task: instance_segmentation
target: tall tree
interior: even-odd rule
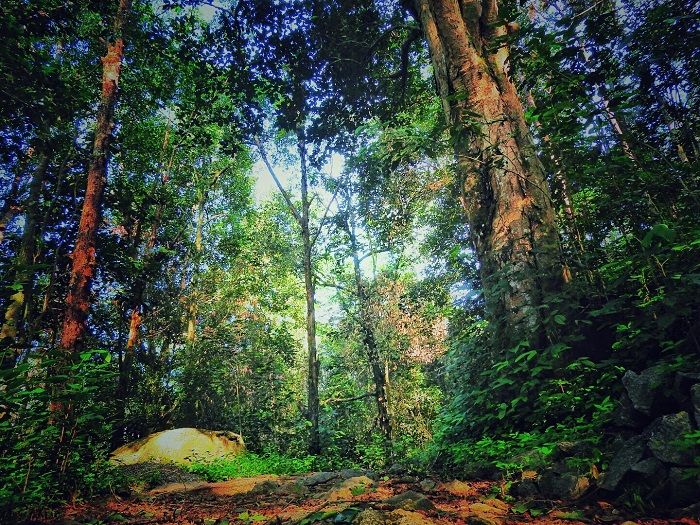
[[[553,206],[544,171],[526,123],[522,105],[507,70],[506,26],[500,19],[496,0],[479,1],[463,0],[415,0],[412,5],[415,16],[420,22],[429,47],[435,77],[453,142],[463,205],[469,223],[471,239],[477,254],[489,318],[500,344],[511,345],[525,338],[537,344],[543,342],[542,306],[545,293],[559,289],[561,278],[558,237]]]
[[[61,348],[68,353],[75,351],[87,329],[86,323],[90,305],[89,293],[96,267],[96,238],[102,212],[102,200],[107,177],[109,151],[113,136],[114,113],[118,92],[118,87],[124,53],[124,32],[130,7],[130,0],[120,0],[114,20],[112,40],[108,43],[106,55],[102,59],[103,70],[101,94],[96,123],[92,154],[76,244],[72,254],[72,265],[68,295],[66,302],[61,341]]]
[[[351,180],[342,190],[343,197],[344,228],[349,239],[355,289],[358,306],[358,319],[363,344],[371,371],[374,384],[374,396],[377,408],[377,423],[384,439],[385,452],[388,456],[391,450],[392,428],[389,412],[387,375],[380,357],[372,320],[372,313],[369,303],[369,297],[365,281],[362,273],[360,247],[358,236],[357,214],[353,197],[353,189]],[[370,253],[370,258],[376,254]]]
[[[300,184],[301,201],[299,210],[282,184],[269,160],[264,147],[259,138],[255,139],[258,150],[268,170],[298,225],[301,233],[303,249],[302,262],[305,287],[306,309],[306,327],[308,362],[307,385],[307,416],[311,424],[308,449],[310,454],[319,454],[321,449],[319,425],[320,407],[319,387],[320,367],[317,348],[315,303],[316,299],[316,285],[314,271],[314,248],[328,216],[328,212],[336,195],[328,202],[325,212],[315,230],[311,226],[312,203],[313,197],[309,194],[310,184],[308,171],[307,146],[303,128],[298,128],[296,133],[300,167]]]

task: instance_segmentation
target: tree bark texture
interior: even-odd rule
[[[359,310],[360,331],[372,374],[374,386],[374,395],[377,407],[377,422],[384,439],[385,450],[388,455],[391,451],[392,427],[389,413],[387,379],[387,375],[382,364],[374,335],[371,313],[368,307],[368,294],[363,280],[356,231],[355,215],[352,202],[348,197],[348,231],[350,240]]]
[[[23,286],[11,296],[5,312],[3,325],[0,331],[0,342],[15,350],[9,355],[3,357],[0,368],[4,369],[14,364],[21,346],[18,339],[22,332],[23,320],[27,321],[25,313],[31,300],[33,289],[34,272],[32,268],[36,251],[36,239],[39,223],[41,191],[51,158],[46,151],[39,154],[38,162],[29,186],[29,193],[26,203],[25,221],[21,244],[16,260],[15,283]]]
[[[303,243],[303,266],[305,286],[306,306],[308,365],[307,388],[308,417],[311,424],[309,438],[309,453],[315,455],[321,452],[319,427],[320,407],[319,389],[320,363],[318,359],[316,338],[315,299],[315,285],[313,273],[313,242],[310,229],[310,213],[311,203],[308,192],[308,178],[306,156],[306,146],[302,137],[300,135],[298,149],[300,154],[302,211],[300,223]]]
[[[107,54],[102,58],[103,71],[101,97],[97,117],[91,162],[89,167],[85,197],[83,204],[76,243],[72,255],[72,267],[61,339],[61,348],[68,353],[73,353],[84,337],[90,304],[90,288],[96,271],[96,243],[97,231],[101,220],[102,200],[106,182],[109,148],[113,138],[114,112],[118,94],[118,87],[124,50],[123,28],[131,0],[120,0],[114,24],[115,39],[107,45]]]
[[[522,105],[506,70],[507,48],[503,41],[507,30],[499,21],[496,0],[414,0],[414,6],[428,43],[439,93],[450,129],[457,163],[457,173],[471,237],[479,263],[488,316],[500,346],[508,346],[524,339],[536,344],[542,343],[543,329],[541,307],[545,293],[557,290],[562,283],[559,242],[554,209],[544,171],[525,121]]]

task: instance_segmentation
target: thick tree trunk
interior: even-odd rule
[[[303,264],[307,313],[306,311],[308,363],[307,389],[308,403],[308,417],[311,423],[309,439],[309,453],[315,455],[321,453],[319,425],[320,410],[319,387],[320,365],[317,353],[315,307],[315,285],[313,273],[313,242],[310,229],[310,210],[311,204],[308,193],[308,179],[306,159],[306,146],[302,136],[300,136],[298,146],[300,157],[302,210],[300,223],[303,243]]]
[[[428,43],[438,88],[453,140],[462,193],[462,199],[479,265],[489,319],[500,346],[508,346],[525,339],[535,344],[543,343],[542,307],[544,295],[559,288],[562,281],[558,235],[555,222],[555,214],[543,168],[524,119],[523,108],[506,70],[507,49],[499,39],[505,36],[505,29],[498,21],[498,9],[495,0],[415,0],[414,5]]]
[[[34,274],[33,268],[40,211],[40,202],[42,186],[48,169],[50,158],[47,152],[41,152],[29,188],[29,193],[26,203],[25,223],[23,232],[21,245],[17,256],[15,282],[23,287],[10,297],[10,302],[6,310],[2,327],[0,331],[0,344],[14,350],[9,355],[4,355],[0,367],[4,369],[13,365],[22,345],[19,336],[23,333],[22,324],[30,322],[26,315],[32,298]]]
[[[102,58],[103,70],[101,98],[96,123],[92,157],[88,173],[87,186],[81,214],[77,239],[72,256],[72,268],[66,305],[60,346],[66,353],[71,354],[76,350],[86,331],[86,325],[90,302],[90,287],[96,270],[96,237],[101,218],[103,193],[106,182],[109,151],[114,123],[114,110],[117,100],[119,79],[124,50],[123,28],[131,0],[120,0],[114,24],[115,41],[108,43],[106,55]]]

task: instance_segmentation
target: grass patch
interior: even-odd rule
[[[305,473],[311,471],[314,465],[315,458],[311,456],[299,458],[291,457],[275,453],[266,453],[261,455],[251,452],[246,452],[245,454],[228,459],[220,459],[209,462],[197,462],[190,465],[187,469],[209,481],[221,481],[234,478],[255,476],[265,474],[275,474],[280,475]]]

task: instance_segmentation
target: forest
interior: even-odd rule
[[[700,524],[700,3],[685,0],[2,0],[0,12],[0,523],[240,525],[254,523],[351,523],[363,525],[554,523]],[[163,453],[179,447],[184,458],[148,456],[146,444],[160,441]],[[206,440],[202,455],[188,444]]]

